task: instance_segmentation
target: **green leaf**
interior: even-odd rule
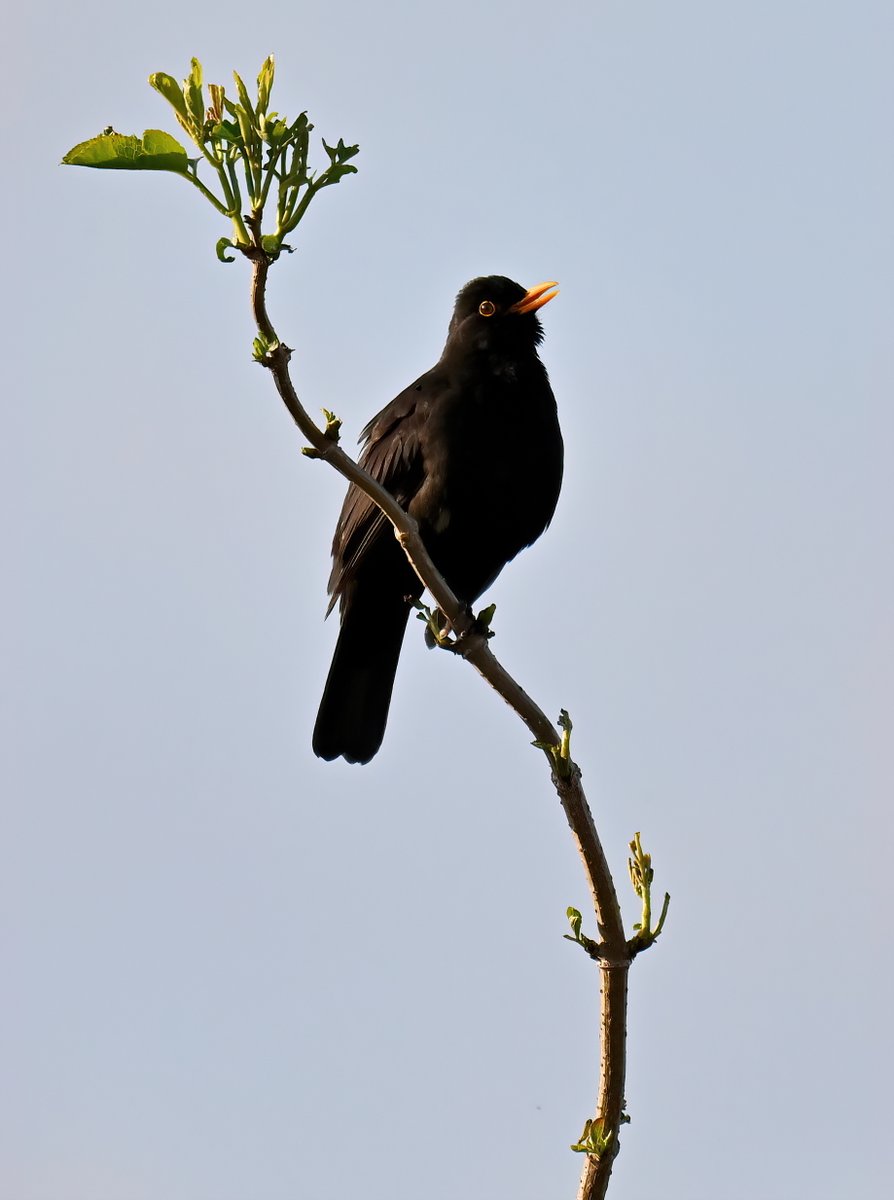
[[[349,174],[357,173],[357,168],[352,165],[347,165],[347,160],[355,156],[359,151],[359,145],[346,146],[341,138],[335,147],[329,146],[323,138],[322,143],[330,159],[330,166],[323,172],[325,179],[320,181],[322,186],[327,186],[336,183],[343,177]]]
[[[158,72],[149,76],[149,84],[164,97],[172,105],[179,117],[188,120],[188,111],[181,87],[173,77],[163,72]]]
[[[323,407],[322,412],[326,421],[324,432],[326,437],[336,442],[340,441],[340,430],[342,423],[341,419],[337,417],[335,413]]]
[[[240,132],[240,141],[243,146],[250,147],[255,141],[255,133],[250,116],[241,107],[237,107],[237,116]]]
[[[197,130],[201,131],[205,117],[205,108],[202,89],[203,85],[203,73],[201,63],[195,57],[191,61],[191,72],[183,84],[183,96],[189,115],[192,119]]]
[[[231,263],[235,261],[235,257],[227,254],[226,250],[236,248],[232,240],[222,236],[216,243],[216,253],[219,260],[224,263]]]
[[[582,915],[579,910],[573,907],[568,907],[566,911],[566,915],[573,932],[575,939],[580,940],[582,921]]]
[[[290,138],[297,139],[303,139],[306,144],[310,132],[314,127],[308,120],[306,110],[296,118],[288,128]]]
[[[271,54],[262,65],[258,78],[258,102],[257,111],[262,114],[266,114],[272,89],[274,77],[274,58]]]
[[[63,164],[101,168],[131,170],[162,170],[188,175],[189,161],[184,147],[168,133],[158,130],[145,130],[142,139],[134,135],[123,135],[115,132],[105,133],[79,144],[69,151],[62,160]]]
[[[578,1142],[571,1146],[572,1151],[589,1154],[598,1159],[611,1145],[614,1135],[613,1131],[606,1126],[604,1117],[591,1120],[586,1120],[583,1132]]]
[[[279,344],[277,339],[268,339],[264,334],[259,332],[253,341],[252,348],[252,356],[255,362],[264,363],[271,351]]]
[[[356,155],[359,151],[359,145],[346,146],[341,137],[336,146],[331,148],[322,138],[322,143],[333,164],[338,163],[343,163]]]
[[[496,604],[492,603],[478,613],[476,619],[479,625],[489,630],[496,610]]]
[[[211,109],[217,122],[221,122],[223,116],[224,108],[225,90],[223,86],[215,84],[209,84],[209,91],[211,102]]]
[[[255,115],[254,109],[251,103],[247,89],[240,76],[234,71],[234,77],[240,102],[246,114],[249,118],[253,119]]]
[[[237,124],[230,121],[223,120],[211,129],[211,137],[226,140],[237,145],[241,144],[242,140],[241,133]]]
[[[336,165],[329,168],[325,171],[325,185],[335,184],[343,177],[353,173],[357,173],[357,168],[352,165]]]
[[[287,123],[281,118],[273,119],[273,115],[271,114],[265,126],[265,141],[271,146],[271,154],[278,148],[283,141],[287,132]]]

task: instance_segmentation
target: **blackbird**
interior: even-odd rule
[[[556,295],[555,283],[543,283],[528,291],[503,275],[476,278],[459,291],[441,359],[372,419],[362,432],[361,464],[415,518],[429,555],[459,599],[470,604],[495,580],[505,564],[538,538],[552,519],[562,481],[563,445],[552,388],[536,350],[544,335],[536,311]],[[342,623],[313,734],[313,751],[322,759],[366,763],[377,753],[383,738],[400,651],[411,606],[423,590],[383,513],[355,486],[349,487],[333,539],[329,612],[338,600]]]

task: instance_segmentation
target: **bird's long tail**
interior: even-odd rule
[[[406,600],[400,596],[377,594],[378,589],[365,590],[362,581],[357,581],[356,589],[345,607],[340,631],[313,733],[313,750],[318,757],[330,761],[342,755],[348,762],[364,763],[371,760],[382,744],[396,671],[410,609]]]

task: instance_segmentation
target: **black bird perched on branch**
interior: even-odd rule
[[[544,333],[536,311],[556,295],[554,282],[527,290],[502,275],[474,279],[459,292],[440,361],[388,405],[363,429],[361,464],[414,517],[432,559],[458,598],[470,604],[495,580],[505,564],[539,537],[552,519],[562,480],[563,448],[555,402],[546,371],[536,351]],[[313,734],[313,752],[328,761],[342,756],[349,762],[369,762],[382,743],[399,655],[411,606],[423,590],[385,516],[357,487],[350,485],[334,536],[329,611],[340,602],[341,628]]]

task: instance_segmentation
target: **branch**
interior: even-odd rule
[[[570,752],[571,721],[563,709],[556,727],[492,654],[488,643],[487,610],[476,619],[450,588],[430,558],[415,522],[393,497],[338,446],[339,420],[324,409],[326,424],[322,430],[309,418],[296,393],[289,374],[291,350],[279,340],[266,308],[266,283],[270,265],[288,247],[282,239],[298,225],[315,193],[357,170],[350,162],[360,148],[322,141],[330,163],[320,175],[308,170],[308,134],[313,127],[304,112],[292,123],[268,109],[275,65],[270,55],[260,68],[256,106],[239,75],[234,73],[239,102],[227,98],[222,85],[210,85],[210,106],[204,102],[202,64],[195,58],[182,86],[164,72],[154,73],[149,82],[173,107],[177,120],[218,176],[223,202],[197,178],[197,162],[176,139],[160,130],[147,130],[142,137],[117,135],[112,129],[73,148],[63,161],[72,165],[175,172],[190,181],[233,225],[232,238],[219,238],[215,249],[221,262],[233,262],[226,250],[237,249],[253,262],[251,300],[257,331],[253,349],[255,360],[271,371],[280,396],[310,446],[303,452],[326,461],[370,498],[388,518],[413,570],[441,610],[428,626],[437,641],[468,660],[522,719],[549,763],[553,781],[585,869],[598,929],[598,941],[583,935],[581,913],[568,909],[574,940],[600,967],[600,1071],[596,1115],[587,1121],[574,1150],[587,1155],[577,1200],[597,1200],[605,1195],[618,1147],[619,1127],[628,1119],[624,1111],[627,977],[632,958],[655,942],[663,927],[669,899],[666,894],[657,926],[651,919],[652,864],[636,833],[628,862],[631,880],[642,903],[642,915],[631,940],[625,940],[621,913],[611,874],[581,784],[581,773]],[[262,235],[263,211],[274,180],[278,181],[276,230]],[[237,163],[242,164],[250,213],[243,214]]]
[[[323,459],[373,500],[389,519],[415,573],[446,616],[457,637],[456,650],[473,665],[523,721],[551,762],[551,776],[584,866],[601,940],[588,945],[601,970],[600,1077],[595,1119],[586,1123],[589,1139],[574,1147],[588,1153],[577,1200],[600,1200],[605,1195],[618,1147],[618,1132],[624,1120],[624,1090],[626,1070],[626,1027],[627,975],[634,951],[625,938],[622,917],[611,873],[582,787],[580,770],[570,757],[567,736],[561,737],[544,712],[495,658],[486,636],[479,631],[467,605],[458,600],[431,559],[420,536],[417,522],[398,505],[393,496],[337,445],[337,423],[331,421],[326,430],[319,429],[302,405],[291,380],[289,366],[292,351],[278,339],[266,308],[266,283],[270,260],[260,244],[259,230],[253,230],[255,244],[242,250],[252,262],[251,304],[259,334],[255,356],[272,373],[277,390],[296,425],[312,446],[311,455]]]

